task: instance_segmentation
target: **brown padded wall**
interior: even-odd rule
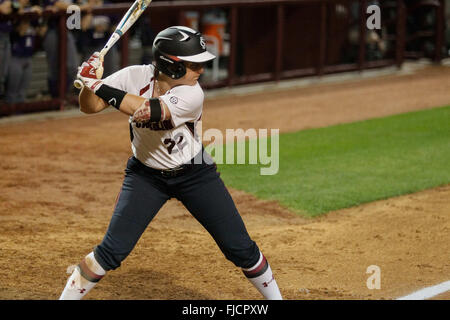
[[[276,6],[269,6],[271,7],[239,8],[238,19],[238,35],[236,57],[236,71],[238,75],[251,75],[269,72],[273,72],[275,68],[276,34]]]
[[[285,17],[283,47],[283,70],[292,70],[308,68],[313,68],[317,67],[319,56],[320,28],[320,5],[316,4],[302,4],[301,6],[289,5],[285,7]]]

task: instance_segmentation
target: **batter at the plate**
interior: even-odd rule
[[[255,242],[251,239],[229,193],[216,170],[216,165],[203,149],[201,140],[195,135],[195,126],[202,114],[204,94],[197,80],[203,72],[205,63],[215,58],[206,48],[205,41],[199,32],[185,27],[171,27],[159,32],[153,43],[154,64],[127,67],[102,80],[96,78],[96,72],[102,65],[97,52],[79,67],[78,79],[85,84],[79,95],[80,109],[86,113],[97,113],[111,105],[129,116],[130,136],[133,155],[128,161],[125,171],[125,176],[108,229],[103,239],[79,264],[69,278],[59,299],[81,299],[110,270],[116,269],[131,252],[144,231],[165,202],[172,198],[178,199],[212,236],[227,259],[242,269],[244,274],[266,299],[283,299],[267,261]]]

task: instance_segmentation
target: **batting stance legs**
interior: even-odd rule
[[[200,165],[193,165],[183,174],[173,177],[164,177],[141,163],[136,158],[131,157],[128,162],[124,181],[110,224],[103,240],[97,247],[82,260],[69,278],[60,299],[81,299],[108,271],[120,267],[121,263],[130,253],[148,225],[165,202],[173,197],[181,201],[194,217],[201,223],[214,239],[226,258],[242,269],[244,274],[266,299],[282,299],[281,295],[268,262],[255,243],[250,237],[232,199],[217,172],[215,165],[209,165],[204,163]]]

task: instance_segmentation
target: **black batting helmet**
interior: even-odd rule
[[[158,33],[154,40],[152,50],[155,63],[156,69],[165,74],[173,79],[178,79],[182,77],[186,74],[186,69],[183,63],[183,61],[198,63],[203,63],[211,60],[215,58],[215,56],[206,50],[206,43],[200,32],[198,32],[190,28],[182,26],[172,26]]]

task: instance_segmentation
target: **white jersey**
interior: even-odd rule
[[[195,132],[196,123],[201,119],[204,97],[203,91],[198,82],[193,86],[183,85],[172,88],[159,98],[163,100],[170,110],[171,119],[157,123],[142,124],[133,122],[129,118],[132,151],[134,156],[147,166],[157,169],[171,169],[188,162],[202,150],[202,145]],[[153,65],[139,65],[125,68],[109,76],[103,80],[105,84],[132,94],[152,99],[155,82],[155,69]]]

